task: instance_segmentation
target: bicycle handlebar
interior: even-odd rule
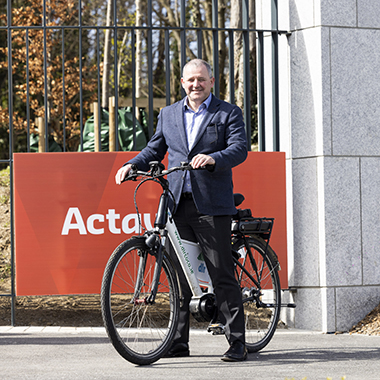
[[[181,162],[180,166],[175,166],[165,170],[164,165],[158,161],[154,161],[149,163],[151,169],[147,172],[138,170],[136,166],[133,165],[126,178],[121,182],[131,181],[129,180],[135,181],[139,177],[146,177],[157,178],[165,176],[173,172],[181,170],[181,171],[190,170],[210,170],[208,169],[214,165],[208,165],[195,169],[190,164],[185,162]]]

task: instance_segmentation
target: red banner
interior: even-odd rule
[[[118,244],[138,232],[138,220],[133,201],[133,196],[136,183],[130,182],[117,186],[114,180],[115,172],[136,152],[119,152],[115,153],[19,153],[14,155],[15,213],[16,281],[16,295],[43,295],[92,294],[99,293],[104,268],[109,257]],[[286,215],[285,182],[285,155],[281,153],[250,153],[247,160],[241,165],[234,169],[234,191],[244,194],[246,199],[240,207],[251,208],[255,217],[275,217],[274,229],[270,244],[279,256],[282,269],[280,275],[282,288],[287,288]],[[149,229],[153,223],[161,188],[158,184],[147,182],[138,193],[137,199],[143,227]]]

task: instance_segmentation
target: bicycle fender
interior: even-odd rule
[[[128,242],[133,242],[134,240],[137,244],[137,241],[140,245],[142,242],[144,246],[143,248],[147,250],[149,250],[149,247],[145,244],[146,236],[134,236],[129,239],[126,240],[119,244],[119,247]]]
[[[266,254],[270,259],[275,267],[279,270],[281,270],[281,267],[279,262],[278,257],[274,250],[272,249],[270,245],[267,246],[267,242],[261,238],[256,235],[255,239],[262,243],[263,247],[267,247],[266,250]],[[245,245],[243,237],[233,237],[231,241],[231,247],[233,253],[238,246]]]
[[[142,242],[140,241],[143,241],[145,243],[147,237],[143,235],[138,235],[140,236],[134,236],[129,239],[130,241],[134,240]],[[148,249],[148,246],[145,247]]]

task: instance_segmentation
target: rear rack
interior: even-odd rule
[[[244,235],[251,235],[256,234],[260,235],[260,237],[269,242],[273,227],[274,222],[274,218],[264,218],[248,217],[244,217],[238,220],[233,220],[231,228],[232,233],[240,233]]]

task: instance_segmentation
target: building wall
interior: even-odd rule
[[[279,28],[291,31],[290,35],[280,41],[281,110],[280,115],[281,149],[287,152],[287,197],[289,241],[289,283],[292,291],[284,295],[296,302],[297,308],[287,314],[288,323],[298,328],[328,331],[347,331],[380,303],[380,61],[380,3],[368,0],[288,0],[279,2]],[[257,4],[258,25],[265,27],[270,11],[268,0],[260,0]]]

